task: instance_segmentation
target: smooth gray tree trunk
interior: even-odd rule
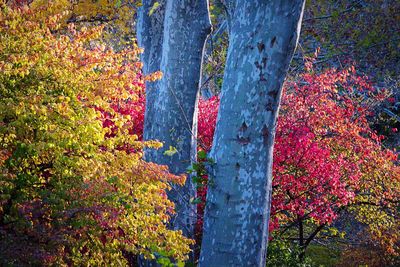
[[[142,58],[145,66],[145,72],[157,71],[157,59],[161,59],[158,68],[163,74],[163,78],[154,85],[150,85],[147,90],[144,136],[145,140],[158,140],[164,143],[163,148],[158,150],[145,150],[145,160],[169,166],[171,172],[177,174],[184,174],[194,158],[196,153],[197,116],[193,113],[198,102],[202,59],[205,41],[211,29],[208,6],[208,0],[167,0],[164,5],[158,8],[165,8],[164,12],[158,11],[159,14],[164,13],[164,22],[162,28],[158,18],[154,19],[147,13],[155,1],[143,1],[143,7],[139,11],[138,36],[139,45],[144,46],[145,52]],[[188,178],[184,187],[177,187],[169,192],[169,197],[175,204],[176,215],[171,221],[171,228],[182,230],[185,236],[193,237],[194,222],[196,215],[196,205],[189,203],[195,196],[195,187]],[[163,43],[160,51],[160,39]],[[161,38],[159,35],[161,30],[163,34]]]
[[[265,266],[270,208],[273,147],[276,123],[281,95],[281,89],[299,36],[304,5],[304,0],[254,0],[249,1],[233,0],[226,1],[230,32],[228,54],[223,83],[221,99],[213,147],[210,155],[216,163],[211,168],[210,173],[204,224],[204,231],[199,266]]]

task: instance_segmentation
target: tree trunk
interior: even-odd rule
[[[137,30],[137,39],[139,47],[145,48],[141,56],[141,59],[143,63],[143,71],[145,75],[147,75],[160,70],[164,29],[164,21],[166,0],[142,0],[142,6],[138,9]],[[158,82],[146,82],[146,105],[144,125],[144,140],[150,140],[152,129],[152,123],[154,115],[154,103],[158,92],[156,89]],[[149,15],[151,9],[156,2],[159,4],[157,8],[153,9],[153,13]]]
[[[147,75],[160,70],[164,29],[164,21],[166,0],[142,0],[142,6],[138,9],[137,28],[137,39],[139,47],[144,48],[144,51],[141,55],[141,60],[143,63],[143,73]],[[152,123],[154,115],[154,103],[158,93],[157,86],[157,82],[146,82],[146,104],[144,125],[143,138],[145,140],[150,140],[152,131]],[[157,261],[145,260],[140,254],[137,258],[137,265],[141,267],[155,267],[159,265],[155,262]],[[159,3],[158,8],[152,9],[155,3]],[[150,16],[150,10],[154,11]],[[147,154],[147,149],[145,149],[145,154]]]
[[[207,0],[167,0],[165,6],[161,56],[161,60],[159,68],[163,74],[163,78],[153,87],[147,88],[147,94],[144,136],[146,140],[158,140],[164,142],[164,147],[159,150],[145,150],[145,158],[149,161],[169,166],[171,172],[177,174],[185,173],[196,153],[197,116],[193,114],[198,102],[201,66],[205,41],[211,29]],[[195,217],[195,205],[190,204],[190,199],[195,197],[195,189],[190,179],[188,178],[184,187],[175,188],[169,192],[169,197],[175,204],[176,216],[171,221],[171,228],[182,230],[185,236],[193,238],[193,228]],[[160,28],[158,22],[156,28],[146,29],[145,23],[140,22],[137,27],[142,27],[138,33],[140,35],[155,35],[156,37],[138,38],[146,50],[147,46],[146,40],[157,40],[150,45],[150,56],[144,54],[143,59],[149,70],[156,62],[159,52],[151,52],[158,51],[159,39],[158,32]],[[140,21],[153,21],[152,15],[143,20],[141,16],[149,16],[144,8],[140,17]],[[172,151],[176,148],[176,153],[164,153],[168,150]],[[153,6],[144,1],[144,7]],[[155,27],[151,22],[149,27]]]
[[[228,18],[230,32],[228,54],[224,77],[220,107],[211,155],[215,162],[210,171],[206,210],[205,214],[203,239],[199,266],[265,266],[270,208],[272,169],[272,156],[276,122],[281,95],[281,90],[299,35],[305,0],[233,1],[227,1]]]

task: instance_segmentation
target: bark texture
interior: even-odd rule
[[[215,162],[210,171],[209,183],[204,223],[203,239],[199,266],[265,266],[270,208],[272,169],[272,156],[276,122],[281,95],[281,90],[299,35],[304,4],[304,0],[273,0],[269,1],[259,0],[249,1],[231,0],[226,2],[230,35],[227,61],[225,70],[220,107],[211,155]]]
[[[166,0],[142,0],[142,6],[138,9],[137,26],[137,40],[139,47],[144,48],[144,51],[141,55],[141,60],[143,63],[143,73],[147,75],[160,70],[161,59],[162,55],[162,49],[164,30],[164,23]],[[146,103],[143,138],[145,140],[151,140],[152,132],[152,123],[154,116],[154,103],[158,94],[157,86],[158,82],[146,82]],[[146,260],[141,256],[137,256],[137,265],[141,267],[155,267],[159,266],[155,260]],[[150,11],[157,1],[159,5],[157,9],[153,9],[153,12],[150,16]],[[144,153],[147,154],[147,148]]]
[[[145,75],[161,70],[160,69],[162,54],[162,49],[164,30],[164,21],[166,0],[142,0],[142,6],[138,9],[137,30],[137,39],[139,47],[144,48],[144,51],[141,56],[141,59],[143,63],[143,71]],[[158,82],[146,82],[146,105],[144,127],[144,140],[149,140],[152,132],[152,126],[151,122],[153,121],[154,113],[154,103],[157,96],[157,92],[156,88]],[[153,6],[158,1],[158,6],[151,15],[149,13]]]
[[[185,173],[195,155],[196,149],[197,116],[193,114],[198,102],[201,66],[205,41],[211,29],[207,0],[167,0],[164,5],[158,8],[164,8],[164,22],[161,28],[158,18],[154,19],[145,11],[153,6],[153,1],[143,1],[143,9],[140,16],[138,26],[139,44],[149,51],[143,55],[145,71],[154,71],[157,66],[157,58],[161,59],[158,69],[162,71],[164,77],[154,85],[150,85],[147,90],[144,136],[146,140],[158,140],[164,143],[164,147],[159,150],[145,150],[145,159],[159,164],[168,165],[171,171],[176,174]],[[195,189],[190,179],[187,179],[185,186],[176,188],[169,192],[169,197],[175,204],[176,215],[171,221],[171,228],[182,230],[185,236],[193,238],[193,229],[195,217],[195,205],[190,204],[190,199],[195,196]],[[176,153],[169,156],[164,153],[172,147],[176,149]],[[161,51],[159,45],[159,40],[162,40]],[[163,35],[159,36],[161,30]]]

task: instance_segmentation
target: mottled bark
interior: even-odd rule
[[[211,29],[207,0],[167,0],[157,9],[158,15],[164,14],[164,22],[162,28],[158,18],[153,19],[154,14],[149,17],[148,12],[155,1],[143,1],[143,7],[139,13],[138,34],[139,45],[145,47],[145,52],[142,58],[144,62],[146,72],[161,70],[164,77],[154,85],[148,84],[146,107],[144,136],[146,140],[158,140],[164,143],[164,147],[159,150],[148,150],[144,152],[146,160],[161,164],[168,165],[171,171],[176,174],[185,173],[195,155],[196,147],[197,117],[194,113],[198,100],[202,58],[205,41]],[[193,237],[193,228],[195,216],[195,205],[190,204],[190,199],[195,196],[195,189],[189,178],[184,187],[175,188],[169,192],[170,199],[174,201],[177,214],[171,221],[171,228],[182,230],[185,236]],[[171,156],[165,155],[165,151],[171,147],[175,148],[177,152]],[[158,47],[162,41],[162,48]],[[163,12],[158,9],[165,8]],[[163,35],[159,36],[161,31]]]
[[[162,55],[162,49],[164,30],[164,20],[166,0],[142,0],[142,6],[138,9],[137,30],[137,39],[139,47],[144,48],[144,51],[141,56],[141,59],[143,63],[143,71],[145,75],[147,75],[160,70],[160,67]],[[144,140],[149,140],[152,132],[152,123],[154,115],[154,103],[157,96],[157,92],[156,87],[158,82],[146,82],[146,105],[144,127]],[[159,5],[154,11],[152,15],[148,15],[153,6],[157,1]]]
[[[139,47],[143,48],[144,51],[141,55],[141,60],[143,63],[143,73],[147,75],[160,70],[161,57],[164,31],[164,21],[166,0],[142,0],[142,6],[138,8],[137,27],[137,39]],[[143,138],[145,140],[151,140],[152,126],[151,122],[154,116],[154,103],[158,92],[156,89],[158,82],[146,82],[146,103]],[[154,261],[145,260],[142,256],[137,256],[137,263],[139,267],[149,267],[158,266],[158,264]],[[150,10],[157,1],[159,5],[154,11],[150,16]]]
[[[265,266],[270,208],[272,169],[272,154],[276,122],[281,95],[281,90],[299,35],[304,4],[304,0],[238,1],[226,1],[227,6],[230,32],[228,54],[224,77],[220,107],[211,155],[215,162],[210,171],[201,255],[200,266]]]
[[[195,145],[197,126],[197,118],[194,113],[198,100],[202,58],[205,41],[211,29],[208,8],[208,0],[168,0],[166,5],[161,65],[160,69],[163,73],[163,79],[157,83],[158,96],[152,106],[155,115],[150,123],[152,124],[151,132],[147,136],[151,139],[156,139],[164,142],[164,147],[157,151],[151,151],[146,154],[146,159],[161,164],[168,165],[171,171],[176,174],[185,173],[194,155],[190,152],[196,152]],[[190,178],[186,180],[186,186],[175,188],[169,192],[169,198],[175,202],[177,215],[171,222],[172,229],[181,229],[186,236],[193,237],[193,228],[195,216],[195,205],[190,204],[190,198],[195,197],[195,189]],[[170,157],[163,154],[172,146],[178,151]]]

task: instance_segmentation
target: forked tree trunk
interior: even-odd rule
[[[142,27],[138,32],[142,37],[138,38],[140,43],[145,49],[150,50],[150,56],[144,55],[143,59],[150,72],[156,70],[151,68],[156,61],[156,56],[162,58],[159,67],[163,74],[163,78],[154,85],[147,89],[147,94],[144,135],[145,139],[159,140],[165,144],[161,150],[149,150],[145,152],[146,160],[160,164],[168,165],[171,171],[176,174],[185,173],[195,154],[196,148],[197,117],[193,114],[198,101],[201,66],[205,41],[211,29],[208,7],[208,0],[167,0],[165,4],[164,18],[161,55],[158,46],[160,23],[152,23],[154,14],[149,16],[148,11],[154,1],[143,1],[144,7],[140,12],[140,21],[146,22],[150,29],[146,29],[146,23],[139,22],[138,27]],[[193,229],[195,217],[195,205],[190,203],[190,199],[195,197],[195,188],[189,178],[184,187],[175,188],[169,192],[170,199],[175,203],[176,217],[171,220],[171,228],[182,230],[185,236],[193,238]],[[167,150],[171,152],[176,149],[176,154],[165,155]],[[145,40],[150,40],[149,44]]]
[[[270,208],[273,147],[276,123],[281,95],[281,89],[299,36],[304,4],[304,0],[254,0],[248,1],[230,0],[226,1],[230,32],[228,54],[223,83],[221,100],[211,157],[216,161],[210,173],[204,224],[204,229],[200,260],[200,266],[265,266]]]

